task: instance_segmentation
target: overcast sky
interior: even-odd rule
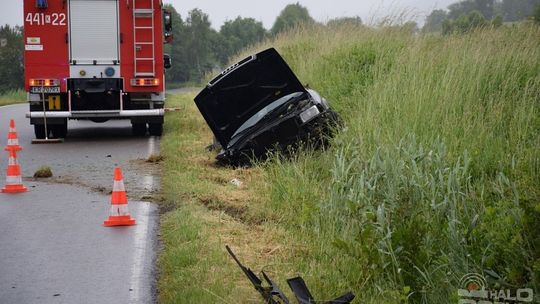
[[[266,0],[262,1],[250,0],[230,0],[226,1],[212,0],[164,0],[165,4],[171,2],[184,19],[190,9],[199,8],[209,15],[213,28],[218,29],[227,20],[234,20],[237,16],[250,17],[263,22],[264,28],[271,28],[275,19],[287,4],[298,2],[309,9],[310,15],[318,21],[323,22],[336,17],[347,16],[360,16],[364,22],[369,23],[375,19],[390,15],[395,16],[405,11],[410,18],[422,23],[426,15],[436,8],[445,8],[450,4],[459,0]],[[23,20],[22,5],[23,0],[0,0],[0,24],[21,25]],[[51,1],[62,1],[60,0],[47,0]]]

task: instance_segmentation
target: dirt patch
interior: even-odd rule
[[[225,213],[231,217],[236,219],[243,222],[245,214],[248,208],[239,204],[237,205],[231,204],[230,202],[224,201],[217,197],[211,196],[205,197],[199,198],[200,203],[206,207],[210,210],[221,211]]]
[[[160,155],[155,154],[151,154],[146,160],[147,163],[158,163],[164,160],[164,157]]]

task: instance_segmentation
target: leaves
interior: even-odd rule
[[[271,30],[271,34],[275,35],[293,28],[298,25],[304,23],[309,24],[314,22],[313,18],[310,15],[306,7],[303,6],[298,3],[294,4],[290,4],[285,7],[277,18]]]
[[[10,90],[18,89],[23,86],[23,47],[22,28],[16,26],[11,28],[8,24],[0,27],[0,38],[1,42],[0,47],[0,72],[0,95]]]

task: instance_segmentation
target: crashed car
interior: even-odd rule
[[[271,151],[288,151],[302,143],[308,143],[312,146],[317,147],[324,143],[339,120],[338,114],[331,110],[326,100],[315,91],[304,87],[283,59],[275,49],[271,48],[246,58],[226,69],[211,81],[195,98],[196,105],[223,149],[216,157],[219,163],[236,166],[248,165],[255,159],[262,159]]]

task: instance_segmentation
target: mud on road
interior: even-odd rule
[[[8,133],[9,118],[15,118],[19,140],[24,150],[16,155],[22,171],[23,183],[29,188],[29,192],[17,195],[0,194],[0,282],[0,303],[156,303],[156,278],[155,266],[159,217],[157,205],[160,190],[159,163],[146,162],[148,158],[159,154],[159,137],[136,137],[132,135],[130,121],[110,121],[103,124],[81,121],[69,121],[69,136],[64,143],[32,145],[33,129],[24,115],[28,105],[0,107],[0,139]],[[129,211],[137,222],[136,226],[113,228],[103,227],[103,222],[109,215],[114,167],[121,167],[129,203]],[[54,176],[46,179],[34,179],[33,174],[42,166],[50,167]],[[3,156],[0,150],[0,167],[3,176],[7,165],[7,152]],[[4,177],[0,177],[3,186]]]

